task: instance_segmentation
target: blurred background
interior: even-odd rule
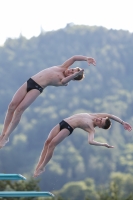
[[[10,141],[4,148],[0,150],[0,173],[18,173],[24,175],[30,181],[39,158],[44,142],[52,128],[64,118],[76,113],[85,112],[107,112],[118,116],[129,123],[133,126],[133,91],[132,86],[133,78],[133,33],[131,5],[131,1],[92,1],[62,1],[20,0],[4,1],[0,0],[1,5],[0,20],[0,78],[1,82],[0,95],[0,130],[2,130],[5,115],[8,105],[17,89],[29,78],[36,73],[45,68],[61,64],[67,59],[74,55],[83,55],[94,57],[97,63],[96,67],[94,66],[88,66],[86,62],[76,62],[71,67],[82,67],[85,71],[85,79],[80,82],[73,81],[66,87],[47,87],[37,100],[25,111],[19,125],[10,137]],[[67,198],[72,199],[82,199],[86,197],[93,199],[104,198],[96,191],[108,191],[111,196],[111,191],[115,191],[119,190],[119,198],[121,199],[132,194],[133,190],[133,138],[132,132],[128,132],[124,130],[121,124],[112,121],[112,128],[107,131],[96,128],[95,140],[103,142],[107,142],[116,147],[113,149],[88,145],[88,134],[80,129],[75,129],[72,135],[62,142],[56,149],[53,157],[47,166],[45,172],[37,179],[40,190],[48,190]],[[6,187],[1,186],[1,191],[6,190]]]

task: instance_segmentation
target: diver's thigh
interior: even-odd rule
[[[67,129],[63,129],[53,138],[54,139],[50,142],[54,144],[55,147],[57,145],[64,140],[70,133],[71,132]]]
[[[48,136],[48,139],[51,140],[55,137],[56,137],[59,132],[60,132],[60,127],[58,123],[50,132]]]
[[[27,89],[27,85],[25,82],[16,92],[13,97],[11,102],[15,104],[19,104],[25,97],[27,93],[26,87]]]
[[[39,91],[35,89],[30,91],[25,95],[25,97],[24,98],[19,105],[19,108],[24,110],[31,105],[40,94],[40,91]]]

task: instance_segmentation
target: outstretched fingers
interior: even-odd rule
[[[104,146],[108,148],[113,148],[115,147],[108,144],[106,142]]]
[[[108,148],[114,148],[114,146],[109,145]]]
[[[126,123],[124,125],[124,129],[130,131],[132,131],[132,126],[131,128],[130,124]]]
[[[88,64],[88,65],[93,64],[95,67],[96,63],[96,62],[94,58],[89,57],[87,60]]]

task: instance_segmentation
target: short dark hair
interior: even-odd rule
[[[101,128],[105,129],[109,129],[110,128],[112,123],[111,122],[109,118],[107,117],[105,121],[105,125]]]
[[[73,79],[75,80],[82,80],[84,78],[84,74],[82,75],[78,75],[78,76]]]
[[[86,76],[83,74],[81,75],[79,75],[72,80],[81,80]],[[79,71],[82,69],[78,67],[77,66],[78,70]]]

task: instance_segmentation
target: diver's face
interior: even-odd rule
[[[73,68],[71,69],[67,69],[64,73],[66,77],[71,75],[75,73],[80,71],[80,69],[78,68]]]
[[[95,120],[95,125],[96,125],[100,128],[104,127],[106,119],[107,118],[95,118],[94,122]]]

